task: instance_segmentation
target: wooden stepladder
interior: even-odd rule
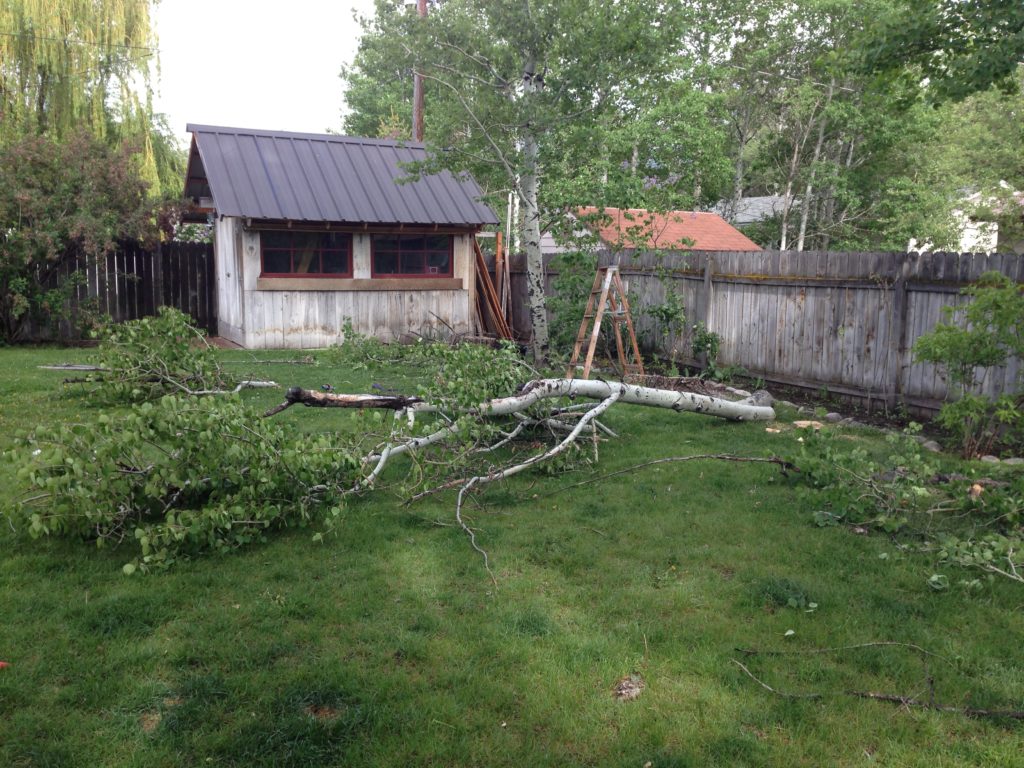
[[[618,356],[624,379],[630,376],[644,376],[644,370],[635,335],[629,305],[617,265],[598,268],[584,315],[577,337],[566,377],[573,378],[584,341],[590,337],[583,369],[582,378],[588,380],[590,373],[603,319],[606,314],[612,319]],[[623,345],[622,324],[627,328],[633,363],[627,360],[627,351]]]

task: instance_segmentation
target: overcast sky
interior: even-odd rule
[[[342,84],[338,76],[342,64],[351,62],[357,48],[360,28],[353,20],[353,10],[362,15],[372,15],[374,0],[162,0],[156,10],[156,29],[159,39],[161,69],[154,108],[168,115],[171,127],[184,143],[188,141],[186,123],[307,132],[323,132],[341,127]]]

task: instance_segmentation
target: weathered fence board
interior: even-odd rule
[[[67,280],[78,280],[70,301],[70,319],[60,323],[58,328],[34,327],[30,329],[30,337],[37,339],[73,337],[80,324],[80,317],[86,307],[119,322],[153,315],[160,306],[172,306],[191,315],[196,324],[212,335],[217,333],[216,303],[212,244],[166,243],[153,249],[127,244],[95,263],[80,257],[67,258],[55,269],[48,282],[55,287]]]
[[[959,291],[986,271],[997,271],[1024,283],[1024,257],[1006,254],[785,252],[677,252],[664,254],[624,251],[599,253],[599,264],[619,264],[635,315],[637,330],[649,350],[668,356],[674,349],[679,360],[695,364],[690,351],[693,323],[702,322],[723,339],[718,365],[735,365],[767,380],[858,397],[871,404],[904,405],[932,411],[948,396],[948,385],[935,366],[913,361],[914,341],[943,318],[943,308],[965,303]],[[665,334],[643,308],[664,302],[667,289],[678,292],[687,310],[687,330],[679,337]],[[520,330],[529,328],[524,260],[515,256],[510,259],[513,325]],[[983,385],[991,395],[1012,388],[1021,372],[1021,361],[1013,361],[1003,370],[992,370]],[[547,294],[553,294],[558,265],[549,263],[546,279]]]

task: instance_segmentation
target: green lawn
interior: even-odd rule
[[[384,490],[349,504],[339,535],[314,544],[309,529],[289,532],[235,554],[198,558],[158,574],[124,576],[125,554],[70,542],[32,542],[4,530],[0,544],[0,671],[0,766],[619,765],[623,766],[1024,765],[1024,724],[906,708],[842,695],[848,689],[928,697],[927,674],[933,678],[936,701],[959,706],[1024,709],[1024,591],[1007,581],[974,592],[928,588],[935,565],[924,555],[902,555],[887,537],[813,526],[811,506],[769,465],[686,463],[661,466],[551,494],[589,475],[530,475],[486,491],[484,509],[468,508],[499,582],[495,589],[462,532],[452,523],[452,493],[407,508]],[[605,419],[622,437],[602,446],[600,473],[664,456],[719,451],[761,456],[791,447],[795,432],[619,405]],[[60,388],[61,373],[37,370],[39,363],[83,360],[88,353],[56,349],[0,350],[0,448],[10,448],[14,433],[40,423],[94,418],[96,410]],[[371,381],[404,388],[427,374],[413,370],[358,370],[253,362],[290,354],[232,352],[221,357],[232,370],[295,385],[366,391]],[[896,646],[807,654],[744,656],[736,648],[801,651],[877,641],[911,642],[939,655],[924,668],[920,655]],[[293,408],[277,417],[303,431],[345,426],[352,414]],[[634,701],[616,701],[613,687],[626,675],[641,676],[647,686]],[[744,674],[733,659],[778,691],[826,694],[820,701],[775,696]],[[4,495],[18,492],[7,460],[0,472]],[[262,405],[280,401],[279,391],[246,393]],[[875,432],[857,431],[851,439],[877,445]],[[789,597],[817,609],[789,608]]]

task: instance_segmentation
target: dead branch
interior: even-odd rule
[[[808,655],[830,653],[835,653],[843,651],[882,647],[897,647],[912,650],[925,656],[929,656],[945,660],[943,657],[914,644],[895,641],[873,641],[869,642],[836,647],[781,650],[768,650],[736,648],[736,651],[749,656],[759,655],[772,656],[795,655]]]
[[[275,382],[271,381],[251,380],[246,380],[240,382],[237,386],[230,390],[216,390],[212,389],[204,390],[193,390],[187,387],[181,386],[182,391],[186,394],[193,396],[222,395],[227,394],[236,394],[244,389],[267,388],[277,388],[280,386]]]
[[[924,701],[911,697],[874,692],[860,691],[846,691],[847,695],[855,697],[897,703],[904,706],[965,715],[969,717],[1000,718],[1024,720],[1024,710],[993,710],[968,707],[960,707]]]
[[[38,368],[46,370],[74,371],[87,372],[109,372],[111,369],[100,366],[85,364],[76,364],[62,363],[64,364],[39,365]]]
[[[731,662],[741,669],[744,673],[759,685],[770,692],[780,697],[794,699],[821,699],[822,695],[817,693],[801,694],[784,692],[771,687],[755,676],[747,667],[733,658]]]
[[[276,382],[260,380],[244,380],[240,382],[232,389],[214,389],[194,390],[183,384],[172,376],[161,374],[155,374],[145,379],[145,383],[167,383],[184,393],[191,396],[204,396],[213,395],[236,394],[244,389],[261,388],[275,388],[279,386]],[[48,370],[87,372],[112,373],[112,369],[100,366],[85,364],[66,364],[41,365],[37,368]],[[87,383],[101,383],[105,380],[101,378],[65,378],[62,382],[66,384]]]
[[[895,641],[876,641],[837,647],[785,650],[764,650],[736,648],[738,652],[750,656],[759,655],[776,656],[831,653],[869,648],[890,647],[904,648],[919,653],[925,666],[925,680],[929,694],[927,702],[914,695],[910,696],[866,691],[847,690],[830,694],[837,696],[841,695],[894,703],[904,706],[964,715],[970,717],[1001,718],[1024,720],[1024,710],[995,710],[947,705],[936,702],[934,696],[934,681],[928,669],[928,657],[947,660],[943,657],[914,644]],[[822,699],[826,695],[818,693],[798,694],[779,691],[758,678],[741,662],[731,659],[745,674],[763,688],[780,697],[795,699]]]
[[[296,404],[301,404],[307,407],[353,408],[360,409],[372,408],[389,409],[398,411],[423,402],[421,398],[397,395],[393,396],[362,394],[342,394],[313,391],[293,386],[286,391],[284,402],[268,410],[263,414],[264,418],[272,416]]]

